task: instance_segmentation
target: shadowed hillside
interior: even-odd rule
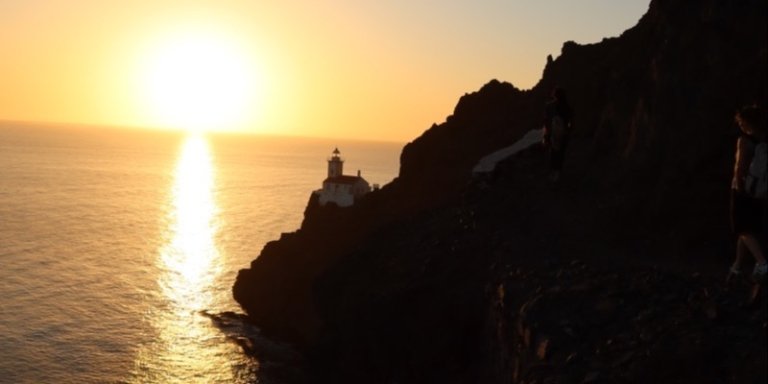
[[[452,115],[403,148],[399,178],[350,208],[321,207],[310,198],[301,229],[267,245],[247,269],[241,270],[233,289],[235,298],[266,333],[292,341],[305,350],[311,375],[319,382],[379,383],[574,382],[765,382],[765,311],[741,307],[747,286],[726,290],[710,272],[726,270],[734,244],[728,229],[728,188],[737,131],[732,121],[735,110],[745,103],[766,101],[766,3],[762,1],[706,1],[655,0],[639,23],[619,36],[589,46],[566,42],[559,57],[547,61],[541,82],[528,92],[495,80],[460,99]],[[565,87],[574,108],[576,131],[567,156],[564,177],[557,186],[548,182],[543,151],[537,145],[501,163],[494,174],[480,180],[473,179],[470,170],[484,155],[513,143],[531,129],[539,128],[547,95],[555,84]],[[709,369],[698,369],[697,361],[706,363]]]

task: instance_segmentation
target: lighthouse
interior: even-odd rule
[[[369,184],[361,175],[359,169],[356,176],[346,175],[343,174],[343,165],[344,161],[338,148],[335,148],[328,160],[327,178],[322,182],[322,188],[313,192],[318,195],[320,204],[325,205],[328,203],[332,203],[340,207],[347,207],[353,205],[355,200],[370,192],[371,188]]]
[[[335,148],[328,160],[328,173],[327,178],[333,178],[338,177],[343,175],[343,166],[344,160],[340,156],[340,152],[338,148]]]

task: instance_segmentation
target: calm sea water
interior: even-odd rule
[[[225,383],[270,382],[259,376],[260,362],[246,357],[202,312],[240,311],[231,297],[231,286],[238,269],[246,267],[267,242],[298,228],[311,190],[318,189],[326,173],[325,159],[337,145],[346,159],[345,173],[353,174],[360,168],[368,182],[384,184],[396,177],[401,144],[225,135],[202,137],[168,133],[74,127],[49,127],[4,123],[0,125],[0,383]]]

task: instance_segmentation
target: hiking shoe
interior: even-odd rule
[[[767,273],[768,273],[768,263],[763,262],[765,263],[756,264],[753,271],[753,278],[756,282],[760,283],[764,281]]]

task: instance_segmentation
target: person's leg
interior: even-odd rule
[[[746,245],[742,239],[742,235],[737,238],[736,251],[736,257],[735,261],[733,265],[735,267],[734,269],[740,270],[741,266],[747,255],[749,251]]]
[[[751,234],[742,234],[739,239],[749,251],[755,260],[755,266],[753,272],[753,276],[758,282],[762,281],[768,271],[768,266],[766,262],[765,256],[761,248],[761,246],[756,237]]]
[[[736,254],[734,262],[731,266],[726,279],[726,282],[730,282],[732,278],[740,274],[743,262],[746,256],[749,251],[746,245],[742,240],[742,236],[738,236],[736,243]]]
[[[753,235],[749,234],[744,234],[739,237],[740,242],[747,248],[758,264],[765,264],[766,260],[760,244],[757,239]]]
[[[550,158],[551,162],[550,165],[551,169],[550,180],[554,181],[558,181],[560,177],[562,171],[564,160],[565,151],[568,143],[568,138],[563,136],[560,140],[559,146],[551,149]]]

